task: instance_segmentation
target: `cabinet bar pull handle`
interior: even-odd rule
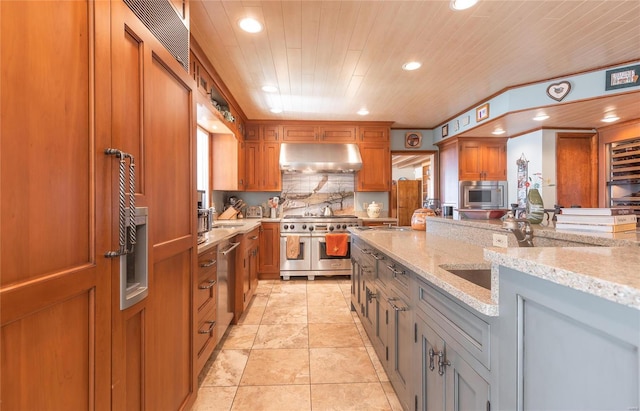
[[[394,300],[395,301],[399,300],[399,298],[388,298],[388,300],[387,300],[389,304],[394,310],[395,311],[408,311],[408,307],[400,307],[394,304]]]
[[[442,376],[443,376],[445,371],[444,367],[446,366],[450,366],[451,365],[450,361],[446,360],[444,357],[444,351],[440,351],[437,355],[438,355],[438,374]]]
[[[217,281],[215,280],[209,280],[206,285],[199,285],[198,288],[202,290],[206,290],[210,289],[215,285]]]
[[[198,333],[201,334],[207,334],[211,333],[211,332],[215,326],[216,322],[214,321],[205,321],[205,323],[209,324],[209,325],[208,329],[204,330],[198,330]]]
[[[251,235],[250,240],[257,240],[258,238],[258,236],[252,236]]]
[[[435,367],[434,360],[434,356],[436,355],[433,349],[434,348],[430,348],[428,353],[429,357],[429,369],[430,371],[434,371]]]
[[[204,268],[209,267],[215,264],[216,264],[217,261],[214,259],[210,259],[205,262],[200,264],[200,267]]]

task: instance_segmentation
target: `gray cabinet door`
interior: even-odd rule
[[[388,298],[390,323],[388,328],[390,340],[389,343],[389,362],[391,374],[389,376],[393,384],[400,401],[406,409],[409,409],[410,389],[409,383],[412,369],[412,348],[414,340],[414,329],[413,313],[408,300],[404,295],[396,291],[391,290]]]
[[[445,375],[446,381],[445,385],[446,389],[446,411],[485,411],[490,409],[489,404],[490,387],[489,383],[478,374],[463,358],[459,353],[447,346],[446,349],[446,360],[451,364],[446,367]]]
[[[380,360],[387,370],[389,357],[388,353],[389,317],[390,316],[386,293],[384,292],[382,288],[378,288],[377,293],[377,297],[375,301],[376,319],[375,336],[372,340],[373,345]]]
[[[509,269],[500,266],[500,307],[501,359],[499,376],[500,380],[500,408],[518,410],[637,410],[640,405],[639,375],[640,371],[640,311]]]
[[[490,384],[456,351],[446,342],[450,337],[446,335],[442,336],[427,324],[431,321],[424,318],[420,315],[416,315],[416,324],[417,340],[415,344],[417,351],[413,356],[420,360],[419,374],[414,376],[416,383],[413,388],[418,411],[484,411],[489,409]]]
[[[414,376],[415,383],[414,386],[415,398],[417,405],[417,410],[422,411],[445,411],[445,379],[438,372],[438,360],[437,353],[444,351],[445,347],[444,341],[431,327],[427,325],[427,321],[416,315],[416,326],[417,336],[415,358],[420,361],[420,366],[415,368],[418,374]]]

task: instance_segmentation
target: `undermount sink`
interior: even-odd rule
[[[441,265],[440,267],[448,272],[488,290],[491,290],[491,268],[482,268],[460,265]]]

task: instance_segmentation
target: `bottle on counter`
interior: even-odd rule
[[[539,224],[542,222],[544,215],[544,206],[542,198],[538,189],[533,188],[529,190],[527,196],[526,217],[531,224]]]

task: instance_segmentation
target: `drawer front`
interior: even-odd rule
[[[490,370],[490,324],[422,280],[418,278],[417,285],[418,298],[416,308],[434,320],[436,326],[440,328],[454,339],[462,349],[467,351],[473,357]]]
[[[380,260],[378,263],[378,271],[380,276],[384,278],[384,282],[388,285],[392,285],[408,297],[410,296],[409,286],[411,273],[407,268],[390,259],[386,258],[385,260]]]
[[[209,306],[215,307],[217,303],[217,276],[215,270],[210,276],[203,279],[199,279],[199,283],[198,283],[195,296],[196,306],[199,312],[207,310]]]
[[[258,246],[259,242],[259,228],[256,228],[250,232],[246,234],[245,234],[247,241],[246,245],[249,250]]]
[[[214,249],[210,249],[205,252],[198,255],[198,276],[199,282],[201,282],[215,274],[216,270],[217,262],[217,247],[212,248]]]
[[[215,344],[217,328],[215,323],[216,319],[216,311],[213,306],[210,309],[198,315],[198,324],[195,339],[195,347],[199,357],[201,356],[204,350],[210,345]]]

